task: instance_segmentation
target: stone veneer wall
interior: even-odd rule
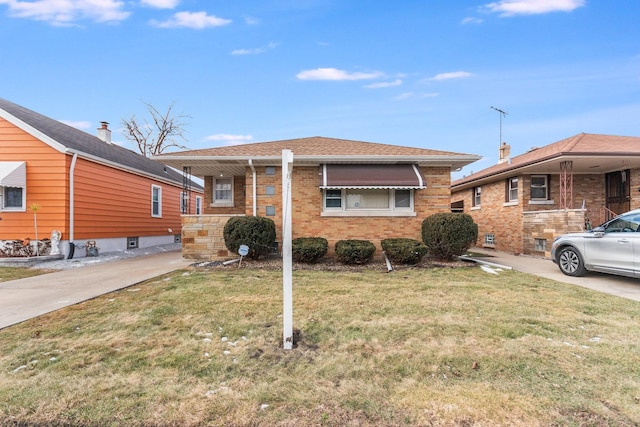
[[[223,230],[226,223],[232,217],[245,215],[182,215],[182,254],[185,259],[207,260],[212,261],[226,259],[235,255],[229,253],[224,243]]]
[[[550,258],[551,245],[556,237],[563,234],[574,232],[580,232],[584,230],[585,220],[585,210],[581,209],[567,209],[565,210],[529,211],[523,213],[523,228],[524,232],[523,253],[534,255],[542,255],[542,251],[537,251],[535,247],[535,239],[546,240],[546,249],[544,253],[545,258]]]

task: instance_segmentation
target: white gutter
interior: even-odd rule
[[[70,245],[73,244],[74,238],[74,189],[74,176],[77,157],[77,153],[74,153],[71,162],[69,173],[69,241]]]
[[[256,170],[253,164],[252,159],[249,159],[248,162],[250,169],[251,167],[252,175],[252,187],[253,209],[253,216],[257,216],[257,199],[256,201],[257,193],[257,184],[256,179],[257,177]]]

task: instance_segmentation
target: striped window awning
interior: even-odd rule
[[[26,188],[26,162],[0,162],[0,187],[17,187]]]
[[[321,164],[320,184],[320,188],[325,189],[341,189],[345,188],[364,189],[420,189],[427,188],[417,165],[413,164],[391,164],[387,165],[377,164],[372,165],[368,164]]]

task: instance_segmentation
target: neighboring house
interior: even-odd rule
[[[63,255],[84,256],[86,242],[94,240],[100,251],[113,251],[178,242],[181,234],[181,214],[194,212],[202,197],[202,187],[184,179],[182,173],[111,142],[111,133],[105,121],[98,130],[99,138],[0,98],[0,241],[30,239],[35,240],[34,217],[31,207],[38,204],[37,219],[39,239],[49,238],[54,230],[61,233],[60,250]]]
[[[215,259],[229,256],[222,237],[223,227],[231,216],[264,216],[274,220],[277,230],[277,241],[282,242],[283,183],[282,174],[283,150],[290,150],[293,156],[291,179],[292,237],[323,237],[328,240],[331,253],[336,242],[342,239],[358,239],[371,240],[380,251],[380,240],[387,238],[405,237],[421,240],[421,222],[431,214],[449,211],[451,171],[478,160],[479,156],[441,151],[321,137],[306,138],[249,144],[180,152],[157,156],[160,161],[204,179],[204,200],[203,215],[183,216],[183,257],[202,259]]]
[[[640,206],[640,137],[630,137],[582,133],[540,148],[534,148],[524,154],[511,158],[509,145],[504,144],[500,149],[500,160],[498,164],[453,182],[451,187],[452,197],[452,210],[470,214],[479,227],[478,245],[508,252],[531,254],[549,257],[552,241],[559,235],[597,226],[609,218]]]

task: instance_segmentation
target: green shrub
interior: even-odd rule
[[[376,248],[370,241],[362,240],[341,240],[336,243],[335,247],[336,257],[339,262],[350,265],[364,264],[371,260],[375,252]]]
[[[247,216],[245,217],[233,217],[227,221],[223,230],[223,234],[226,247],[230,251],[236,253],[241,245],[247,245],[249,248],[248,258],[257,259],[261,256],[270,252],[275,245],[276,233],[275,223],[271,219],[257,216]]]
[[[391,262],[402,264],[417,264],[428,252],[428,248],[421,242],[417,240],[408,238],[391,238],[380,241],[383,250]]]
[[[294,261],[305,263],[313,263],[315,262],[326,254],[328,250],[328,242],[325,238],[317,237],[300,237],[302,238],[297,238],[292,241],[292,257]]]
[[[425,218],[422,223],[422,238],[424,243],[427,247],[430,255],[438,259],[445,260],[451,260],[460,255],[476,243],[478,234],[478,228],[470,215],[462,213],[438,213]]]

